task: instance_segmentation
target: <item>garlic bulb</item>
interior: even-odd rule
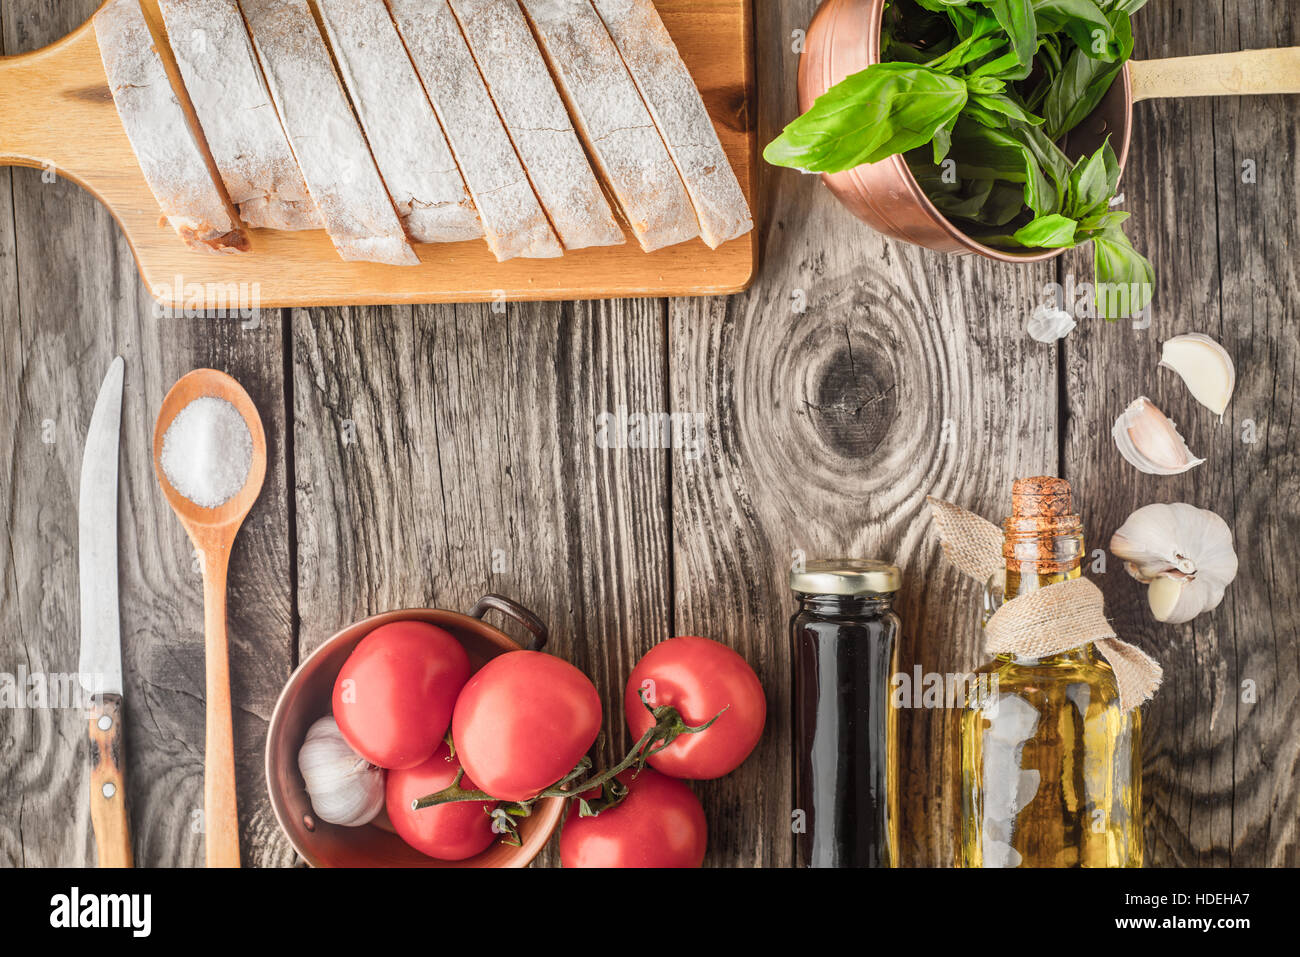
[[[1036,341],[1049,344],[1064,338],[1076,327],[1076,321],[1070,313],[1052,305],[1040,304],[1033,312],[1027,326],[1027,334]]]
[[[344,738],[332,716],[325,716],[313,723],[299,752],[298,763],[314,811],[319,818],[329,823],[353,827],[367,824],[377,816],[385,802],[384,771],[368,762],[354,751]]]
[[[1142,396],[1129,405],[1114,424],[1112,435],[1121,454],[1132,466],[1147,474],[1162,475],[1180,474],[1206,461],[1193,455],[1174,424],[1147,397]]]
[[[1235,386],[1235,365],[1224,347],[1210,337],[1200,334],[1187,334],[1172,338],[1163,344],[1160,366],[1171,369],[1181,377],[1196,400],[1219,416],[1223,415],[1231,399]]]
[[[1161,622],[1181,624],[1219,606],[1227,586],[1236,578],[1238,563],[1230,528],[1218,514],[1184,503],[1149,505],[1134,512],[1111,538],[1110,550],[1125,562],[1126,569],[1135,579],[1149,585],[1148,600],[1154,616]]]

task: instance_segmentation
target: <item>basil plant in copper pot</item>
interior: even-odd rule
[[[1130,16],[1147,0],[889,0],[883,13],[881,61],[833,86],[764,150],[767,162],[812,172],[837,173],[903,153],[913,175],[937,209],[978,242],[1002,249],[1051,249],[1093,244],[1098,311],[1109,320],[1137,314],[1149,304],[1155,279],[1151,263],[1136,250],[1122,228],[1130,213],[1113,208],[1121,167],[1108,138],[1096,152],[1072,161],[1060,147],[1068,133],[1092,113],[1120,74],[1134,47]]]

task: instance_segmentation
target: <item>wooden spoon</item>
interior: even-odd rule
[[[183,376],[165,396],[155,426],[153,448],[155,471],[165,497],[186,530],[201,559],[204,583],[206,684],[205,801],[204,824],[207,867],[240,867],[240,857],[228,660],[226,616],[227,571],[231,547],[239,529],[259,493],[265,477],[267,452],[264,430],[256,408],[245,390],[230,375],[202,368]],[[225,503],[213,509],[197,505],[172,486],[160,463],[164,437],[175,416],[193,400],[210,396],[230,402],[243,418],[252,437],[252,461],[244,487]]]

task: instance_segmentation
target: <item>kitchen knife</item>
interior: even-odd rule
[[[78,512],[81,632],[79,680],[87,695],[91,763],[90,808],[100,867],[133,867],[123,770],[123,687],[118,587],[118,551],[117,524],[119,445],[124,362],[119,356],[112,363],[99,392],[89,426],[83,458]]]

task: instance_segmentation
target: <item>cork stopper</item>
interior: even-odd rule
[[[1017,479],[1013,484],[1012,495],[1012,516],[1017,519],[1044,518],[1053,518],[1069,515],[1072,511],[1072,492],[1069,483],[1062,479],[1046,476]]]
[[[1012,491],[1012,514],[1004,523],[1003,555],[1009,569],[1028,573],[1049,574],[1063,573],[1078,562],[1082,554],[1082,525],[1080,517],[1073,512],[1071,487],[1066,480],[1048,476],[1037,476],[1015,480]]]

